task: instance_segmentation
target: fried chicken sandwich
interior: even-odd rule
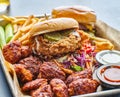
[[[80,48],[81,43],[80,45],[81,38],[78,32],[77,31],[78,27],[79,28],[78,22],[75,20],[71,18],[59,18],[55,19],[52,19],[44,21],[35,25],[34,26],[31,30],[30,32],[30,36],[32,41],[32,47],[31,47],[34,53],[38,55],[44,56],[46,58],[54,56],[58,56],[62,54],[67,54],[65,53],[73,52],[77,49]]]

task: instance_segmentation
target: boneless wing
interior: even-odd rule
[[[31,55],[31,56],[28,57],[21,60],[16,64],[14,64],[14,68],[18,77],[19,81],[24,83],[25,82],[26,82],[36,79],[39,73],[40,66],[41,64],[41,60],[40,62],[39,58],[36,57]],[[28,73],[28,77],[27,76]],[[29,79],[27,78],[29,77]]]
[[[69,84],[68,89],[69,94],[70,96],[74,95],[78,95],[91,93],[96,91],[98,86],[99,86],[99,84],[96,80],[85,78],[83,79],[79,79],[75,80]]]
[[[4,58],[9,62],[11,63],[15,63],[19,61],[20,60],[22,55],[21,52],[21,44],[18,42],[14,42],[10,43],[5,46],[4,47],[2,51],[3,51]]]
[[[23,65],[19,64],[15,64],[14,67],[16,73],[19,81],[22,83],[25,83],[31,81],[33,78],[33,76],[29,70],[25,69],[25,67]]]
[[[2,51],[5,59],[6,60],[11,63],[13,64],[16,63],[21,59],[30,55],[31,54],[31,50],[29,46],[22,46],[20,42],[16,41],[14,41],[9,43],[5,46],[4,46]]]
[[[55,79],[57,78],[53,79],[50,81],[51,88],[52,86],[52,90],[54,93],[54,97],[68,97],[68,89],[66,85],[61,79]]]
[[[24,84],[22,88],[22,91],[26,92],[37,89],[38,88],[43,85],[47,85],[48,83],[47,84],[47,79],[36,79],[34,80],[33,80]]]
[[[32,53],[32,51],[30,47],[28,46],[21,46],[21,50],[22,58],[27,57]]]
[[[69,85],[72,81],[82,78],[87,78],[92,79],[92,70],[90,69],[85,69],[85,70],[73,73],[74,74],[69,75],[67,79],[66,80],[66,84]]]
[[[34,97],[53,97],[53,92],[52,94],[51,86],[49,85],[43,85],[41,86],[36,90],[31,93],[31,96]]]
[[[49,81],[53,79],[54,78],[58,78],[62,80],[65,80],[66,76],[64,72],[53,62],[44,62],[40,67],[40,73],[38,77],[39,78],[45,78],[49,80]]]
[[[33,77],[34,80],[37,76],[38,76],[40,68],[41,62],[42,61],[38,60],[40,59],[35,56],[31,56],[33,55],[30,56],[19,61],[19,64],[24,65],[24,67],[32,73]]]

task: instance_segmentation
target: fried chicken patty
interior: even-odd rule
[[[52,42],[51,42],[46,39],[45,40],[43,36],[37,36],[36,35],[35,40],[32,46],[33,51],[37,53],[36,54],[40,55],[49,56],[53,56],[62,54],[75,51],[77,48],[80,48],[80,44],[81,38],[76,36],[72,34],[69,35],[69,36],[59,40],[60,41]]]

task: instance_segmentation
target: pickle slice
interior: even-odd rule
[[[62,36],[67,36],[72,32],[75,30],[65,30],[60,33]]]
[[[48,39],[50,41],[58,41],[63,38],[68,36],[72,31],[73,33],[73,30],[65,30],[63,31],[56,32],[48,33],[44,34],[44,38]]]
[[[54,32],[50,33],[44,34],[44,38],[48,39],[50,41],[59,41],[62,37],[60,33],[57,32]]]

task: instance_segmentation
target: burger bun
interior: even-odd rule
[[[78,23],[75,19],[69,18],[57,18],[55,19],[46,20],[42,22],[40,22],[38,23],[33,26],[29,33],[30,33],[30,36],[34,36],[46,33],[50,33],[51,32],[63,30],[72,29],[78,29],[79,28],[79,24]]]
[[[83,23],[88,24],[95,23],[96,21],[96,15],[94,11],[94,10],[91,9],[87,7],[83,6],[79,6],[75,5],[76,6],[63,6],[55,8],[52,10],[52,16],[53,18],[57,18],[64,17],[73,18],[79,22],[79,23]]]

